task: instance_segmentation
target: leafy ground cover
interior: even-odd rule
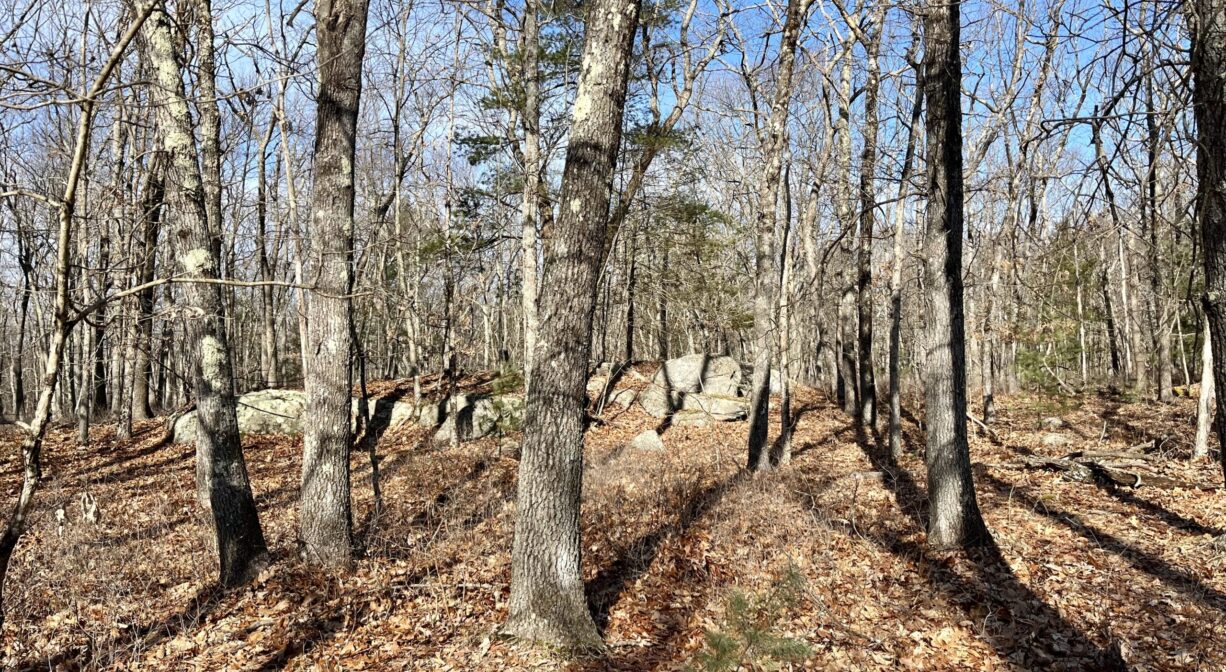
[[[780,665],[806,669],[1028,670],[1047,669],[1226,670],[1226,552],[1212,542],[1226,531],[1226,500],[1215,465],[1188,462],[1195,404],[1127,404],[1098,396],[1060,401],[1021,396],[1005,400],[992,436],[973,436],[972,454],[980,502],[996,544],[971,554],[936,554],[925,549],[922,431],[913,419],[904,424],[909,455],[896,467],[821,394],[802,389],[793,464],[764,478],[743,475],[746,423],[667,428],[662,453],[625,449],[634,435],[659,423],[636,408],[609,410],[587,435],[584,513],[585,570],[592,609],[608,643],[607,657],[573,661],[496,636],[507,605],[516,464],[506,438],[490,438],[452,448],[433,447],[425,430],[392,430],[379,443],[385,502],[376,516],[370,496],[368,457],[354,453],[355,521],[366,555],[347,576],[326,576],[297,561],[295,515],[301,441],[284,437],[249,437],[244,445],[273,561],[251,586],[225,594],[212,588],[211,529],[192,499],[192,446],[161,443],[161,424],[142,423],[133,442],[117,443],[103,426],[89,447],[74,446],[69,432],[54,433],[46,449],[47,478],[32,528],[18,549],[6,588],[8,618],[0,642],[0,667],[7,669],[231,670],[505,670],[509,669],[678,670],[707,665],[745,626],[731,610],[765,601],[784,582],[794,594],[761,628],[804,657]],[[1198,487],[1165,488],[1070,481],[1064,473],[1023,465],[1026,456],[1060,457],[1075,451],[1120,451],[1143,444],[1144,458],[1128,468]],[[9,501],[18,483],[15,436],[4,437],[0,489]],[[86,492],[98,504],[98,521],[86,521],[81,501]],[[1057,408],[1061,425],[1044,421]]]

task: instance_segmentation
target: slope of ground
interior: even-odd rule
[[[301,443],[283,438],[251,437],[245,449],[274,563],[251,586],[223,595],[210,587],[214,569],[209,526],[193,502],[191,446],[158,444],[160,424],[143,424],[132,443],[114,443],[104,427],[87,449],[72,445],[67,434],[54,434],[46,449],[47,477],[31,530],[20,545],[8,580],[0,668],[9,669],[238,670],[505,670],[510,669],[683,670],[704,646],[704,630],[728,630],[726,606],[733,590],[762,595],[786,572],[802,577],[800,601],[770,627],[809,646],[806,669],[959,670],[1103,669],[1115,658],[1138,670],[1226,670],[1226,553],[1209,542],[1226,530],[1226,502],[1215,466],[1187,463],[1194,408],[1188,399],[1168,407],[1120,404],[1106,399],[1006,399],[993,437],[974,437],[972,449],[979,497],[997,546],[975,554],[932,554],[924,546],[922,433],[912,420],[904,425],[910,453],[897,470],[886,467],[873,443],[818,394],[803,391],[792,466],[755,480],[741,474],[746,423],[669,428],[664,435],[667,451],[647,453],[623,449],[632,436],[658,423],[636,408],[610,412],[588,435],[584,525],[585,569],[593,610],[610,646],[604,659],[570,661],[495,636],[507,605],[516,462],[492,438],[440,451],[418,430],[389,432],[380,442],[385,503],[373,516],[366,455],[354,455],[355,521],[367,554],[352,574],[333,578],[306,568],[295,557],[295,510]],[[1056,472],[1020,468],[1018,457],[1123,448],[1152,440],[1161,473],[1204,489],[1117,488],[1069,481]],[[18,481],[12,437],[4,441],[0,490],[9,502]],[[87,492],[101,511],[96,524],[83,519],[81,498]],[[1047,415],[1065,419],[1059,430],[1040,427]]]

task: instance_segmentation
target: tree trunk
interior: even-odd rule
[[[260,568],[267,551],[245,465],[237,424],[231,352],[224,321],[222,292],[219,284],[183,284],[183,299],[192,317],[186,321],[185,332],[191,367],[190,378],[197,411],[197,472],[207,471],[208,499],[215,523],[220,565],[219,580],[226,587],[245,583]],[[174,220],[172,237],[181,277],[215,280],[219,277],[221,231],[210,226],[188,108],[177,54],[183,51],[176,47],[171,20],[159,5],[144,27],[146,57],[154,69],[152,90],[163,148],[169,158],[168,189],[184,212]]]
[[[1100,243],[1100,250],[1099,281],[1104,309],[1104,318],[1109,348],[1110,366],[1113,382],[1123,374],[1123,363],[1120,351],[1120,341],[1117,331],[1115,310],[1113,303],[1109,277],[1105,243]]]
[[[776,296],[781,278],[776,270],[776,227],[780,181],[787,144],[788,107],[791,102],[796,48],[809,6],[809,0],[789,0],[779,50],[779,60],[770,117],[762,149],[763,171],[758,185],[757,204],[753,317],[754,350],[747,465],[750,470],[758,471],[770,468],[770,451],[764,449],[767,441],[769,414],[770,376],[776,325]]]
[[[153,282],[156,269],[157,244],[160,233],[165,192],[164,177],[165,165],[165,155],[159,152],[150,162],[147,168],[148,173],[141,201],[140,226],[141,236],[138,246],[140,253],[138,284]],[[144,420],[153,417],[150,399],[151,358],[155,289],[151,287],[142,291],[138,295],[132,386],[132,416],[134,420]]]
[[[910,177],[915,153],[916,137],[920,122],[923,102],[923,70],[919,63],[913,61],[918,50],[918,40],[914,38],[908,53],[908,60],[913,62],[916,80],[916,90],[908,128],[907,142],[894,205],[893,224],[894,235],[890,284],[891,312],[889,363],[889,392],[890,398],[889,443],[891,459],[897,461],[903,454],[901,435],[901,386],[900,373],[902,301],[903,244],[906,201],[904,197]]]
[[[368,0],[321,0],[315,6],[319,84],[317,106],[312,213],[309,226],[311,272],[315,287],[308,305],[304,377],[308,412],[313,421],[305,427],[300,519],[300,534],[306,561],[331,566],[348,565],[353,555],[350,479],[352,360],[352,290],[354,279],[354,160],[368,9]]]
[[[256,232],[255,246],[258,257],[260,280],[270,284],[274,280],[274,276],[268,250],[267,235],[268,188],[267,183],[267,151],[276,123],[271,121],[260,142],[257,154],[259,163],[257,175]],[[277,388],[281,386],[280,366],[277,348],[277,337],[274,287],[268,284],[260,288],[262,315],[261,350],[261,369],[264,387]]]
[[[863,45],[867,54],[867,80],[864,87],[865,102],[864,142],[861,154],[860,177],[860,223],[858,259],[857,310],[859,358],[859,422],[864,427],[875,428],[877,419],[877,400],[873,353],[873,329],[872,254],[876,212],[875,185],[878,121],[878,95],[880,83],[879,53],[880,49],[880,26],[883,10],[878,10],[873,21],[869,22],[868,33]]]
[[[640,0],[596,0],[588,7],[586,36],[561,190],[561,212],[546,243],[540,300],[541,330],[533,360],[518,483],[510,600],[506,632],[520,638],[568,648],[600,648],[600,637],[587,606],[581,569],[580,508],[586,400],[586,380],[597,285],[618,148],[620,144],[630,60]]]
[[[1217,395],[1216,428],[1220,446],[1226,447],[1226,395],[1220,391],[1226,391],[1226,0],[1195,0],[1190,4],[1192,35],[1192,68],[1194,84],[1194,110],[1198,137],[1197,150],[1197,209],[1204,248],[1205,278],[1205,306],[1212,345],[1213,374]],[[1223,474],[1226,478],[1226,448],[1221,452]]]
[[[539,331],[538,310],[537,245],[541,186],[540,109],[539,34],[538,0],[526,0],[524,9],[522,82],[524,94],[524,111],[521,117],[524,135],[523,145],[524,181],[521,209],[522,230],[521,241],[522,295],[525,389],[531,380],[532,360]]]
[[[0,540],[0,629],[4,625],[3,587],[12,555],[25,529],[30,507],[42,477],[41,450],[46,431],[51,421],[52,402],[61,374],[61,368],[70,332],[77,318],[70,315],[69,296],[74,215],[82,175],[85,171],[97,97],[103,90],[131,42],[152,13],[154,2],[137,11],[134,21],[120,37],[89,89],[80,99],[80,112],[77,123],[74,151],[66,178],[64,191],[58,205],[56,249],[56,263],[54,275],[53,324],[49,335],[42,384],[27,434],[21,445],[22,485]],[[89,404],[88,390],[81,390],[82,402]]]
[[[960,4],[929,4],[924,14],[926,125],[928,153],[928,203],[925,241],[926,323],[925,354],[926,420],[929,511],[928,544],[941,549],[984,544],[991,539],[979,512],[971,473],[966,425],[966,367],[962,269],[963,208],[961,108]]]

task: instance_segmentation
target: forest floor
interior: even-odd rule
[[[870,670],[1109,670],[1112,657],[1137,670],[1226,670],[1226,551],[1211,542],[1226,531],[1226,499],[1216,465],[1189,462],[1195,403],[1129,404],[1103,398],[1005,398],[992,437],[971,437],[978,498],[996,545],[974,553],[934,553],[925,548],[922,432],[913,420],[904,424],[908,455],[895,470],[841,412],[814,391],[801,391],[793,464],[766,477],[748,478],[742,472],[747,422],[667,429],[663,453],[624,449],[633,436],[658,423],[638,409],[611,412],[587,434],[583,556],[592,606],[608,644],[608,656],[577,661],[501,639],[495,631],[506,615],[517,462],[492,438],[439,450],[420,429],[393,430],[381,439],[384,511],[373,521],[367,456],[354,454],[355,521],[367,553],[350,575],[327,576],[297,561],[295,515],[301,443],[284,437],[248,437],[245,450],[273,561],[252,585],[225,594],[215,590],[211,527],[194,503],[192,446],[159,443],[160,423],[142,423],[133,442],[116,443],[102,426],[88,448],[75,447],[67,431],[53,434],[46,448],[47,476],[31,529],[20,543],[5,589],[8,617],[0,644],[2,669],[241,670],[678,670],[693,666],[709,643],[705,631],[738,636],[738,591],[754,603],[787,591],[794,600],[754,626],[808,646],[808,656],[795,669]],[[1161,474],[1196,488],[1118,487],[1069,481],[1057,472],[1020,467],[1023,455],[1061,456],[1076,450],[1116,450],[1156,441],[1135,471]],[[10,502],[18,482],[14,437],[3,438],[0,494]],[[101,512],[97,523],[84,522],[79,499],[92,494]],[[1061,429],[1040,426],[1051,415],[1064,419]]]

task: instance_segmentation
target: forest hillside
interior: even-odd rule
[[[355,512],[363,555],[358,572],[332,577],[297,560],[294,509],[302,441],[279,435],[250,436],[244,444],[274,563],[244,589],[222,594],[212,581],[212,522],[194,505],[190,446],[165,442],[162,422],[141,422],[130,441],[116,440],[108,427],[88,451],[74,446],[69,431],[52,435],[45,511],[28,533],[32,550],[11,569],[3,664],[6,669],[682,670],[705,669],[701,661],[722,651],[712,635],[733,639],[740,662],[770,663],[769,647],[745,651],[747,635],[790,641],[794,669],[949,670],[1109,669],[1108,656],[1139,670],[1207,670],[1226,666],[1226,642],[1215,634],[1226,613],[1226,550],[1213,542],[1226,528],[1226,499],[1209,462],[1187,462],[1194,402],[1157,407],[1109,397],[1018,396],[1004,402],[992,433],[972,436],[973,467],[994,546],[963,558],[934,553],[925,547],[922,433],[913,418],[904,425],[907,453],[897,466],[820,392],[798,389],[794,461],[776,480],[747,478],[737,462],[747,422],[669,427],[660,449],[628,447],[637,435],[659,423],[637,405],[609,408],[587,434],[584,506],[585,590],[608,647],[607,657],[576,661],[500,638],[493,625],[506,619],[518,432],[440,448],[427,430],[410,424],[384,434],[379,445],[384,507],[375,515],[366,455],[353,455]],[[1138,476],[1140,482],[1120,484],[1096,474],[1083,481],[1034,460],[1082,459],[1093,469],[1118,469]]]

